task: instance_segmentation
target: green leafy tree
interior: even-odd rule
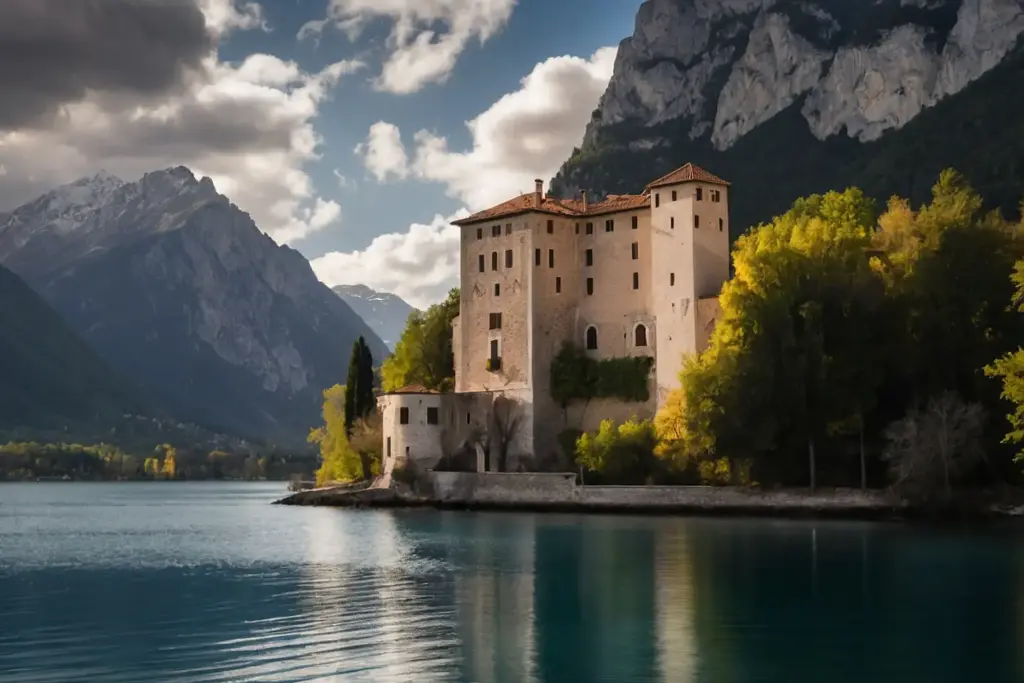
[[[411,314],[394,353],[385,360],[381,369],[383,391],[393,391],[410,384],[419,384],[429,389],[445,391],[450,390],[454,383],[454,362],[452,332],[453,321],[459,314],[460,295],[458,289],[452,289],[444,302],[430,306],[425,312],[416,311]]]
[[[649,484],[657,474],[658,460],[654,453],[657,439],[654,424],[650,420],[640,421],[633,419],[617,425],[611,420],[602,421],[599,429],[595,434],[585,433],[579,437],[576,446],[576,460],[579,465],[605,482],[619,484]]]
[[[346,431],[350,436],[354,424],[357,420],[367,418],[376,408],[376,401],[374,393],[374,376],[372,355],[363,337],[361,335],[353,344],[351,353],[347,379],[345,386],[345,419]]]

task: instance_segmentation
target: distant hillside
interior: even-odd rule
[[[91,350],[63,321],[56,312],[19,277],[5,268],[0,267],[0,426],[61,427],[70,423],[102,423],[115,420],[126,412],[138,412],[141,402],[133,389]]]
[[[323,389],[344,380],[352,341],[363,335],[377,358],[386,355],[385,344],[349,306],[316,278],[308,261],[295,250],[276,244],[242,211],[217,191],[209,178],[197,179],[188,168],[178,167],[147,174],[138,182],[126,182],[104,173],[62,186],[0,217],[0,262],[25,279],[110,366],[132,380],[170,416],[237,435],[304,447],[309,428],[319,422]]]
[[[338,285],[332,288],[368,325],[374,329],[392,351],[404,330],[409,314],[417,310],[395,294],[378,292],[364,285]]]

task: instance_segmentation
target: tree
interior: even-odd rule
[[[611,420],[604,420],[595,434],[585,433],[579,437],[576,446],[576,462],[590,472],[598,475],[603,482],[619,484],[648,484],[656,474],[658,462],[654,454],[656,435],[653,423],[649,420],[639,421],[633,419],[617,425]]]
[[[351,449],[358,455],[363,479],[369,481],[380,472],[383,455],[383,446],[382,419],[379,411],[373,410],[368,416],[358,418],[353,426],[349,442]]]
[[[912,409],[906,417],[891,424],[885,432],[889,443],[882,457],[889,463],[894,488],[913,499],[926,500],[933,498],[937,490],[941,490],[947,498],[951,497],[953,484],[956,478],[970,472],[985,457],[981,439],[984,420],[984,409],[977,403],[965,403],[954,392],[948,391],[929,400],[924,410]]]
[[[452,332],[453,320],[459,315],[460,295],[458,288],[451,290],[444,302],[430,306],[425,312],[414,311],[409,317],[406,326],[393,354],[386,359],[381,369],[383,391],[393,391],[411,384],[420,384],[428,389],[446,391],[452,388],[454,381],[454,362]]]
[[[345,422],[347,434],[351,435],[353,425],[357,420],[367,418],[376,408],[376,401],[374,393],[374,376],[372,355],[363,337],[361,335],[353,344],[351,353],[347,379],[345,386]]]
[[[493,440],[492,452],[496,453],[498,470],[506,473],[509,449],[521,429],[524,416],[520,403],[513,399],[499,395],[493,400],[491,412],[491,436]]]
[[[321,464],[316,474],[317,484],[322,486],[332,482],[345,482],[357,479],[361,473],[361,463],[349,444],[345,427],[345,388],[340,385],[335,385],[323,392],[324,401],[322,409],[323,425],[311,431],[308,437],[309,442],[318,444]]]

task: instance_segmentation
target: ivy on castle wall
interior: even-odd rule
[[[599,360],[588,357],[580,348],[572,344],[565,344],[551,363],[551,394],[554,399],[564,406],[573,400],[585,400],[595,398],[613,398],[633,402],[646,402],[650,397],[648,378],[654,362],[654,358],[647,356],[627,357]]]

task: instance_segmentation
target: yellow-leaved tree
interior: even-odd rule
[[[320,452],[321,465],[316,474],[317,485],[321,486],[336,482],[347,482],[359,479],[363,472],[360,456],[352,449],[346,436],[344,398],[346,388],[342,385],[334,385],[323,392],[324,401],[322,410],[323,424],[309,433],[308,441],[317,444]]]

